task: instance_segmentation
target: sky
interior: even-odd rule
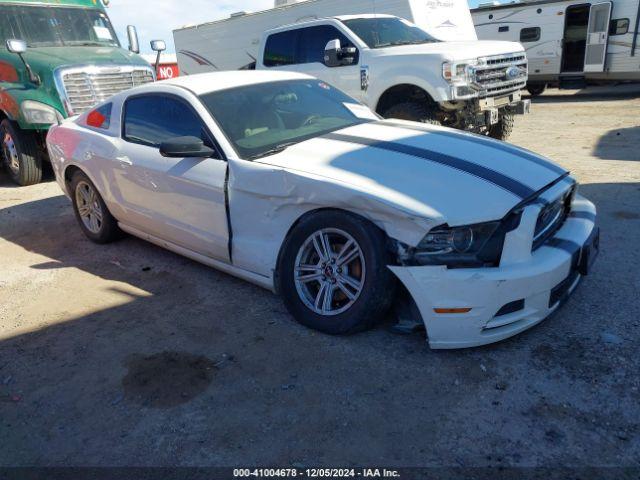
[[[111,0],[107,12],[124,48],[128,46],[126,30],[127,25],[132,24],[137,27],[142,53],[150,53],[149,41],[156,39],[161,39],[167,41],[167,52],[174,52],[172,29],[188,24],[194,24],[226,18],[233,12],[244,11],[258,11],[274,7],[274,0],[142,0]],[[477,0],[468,0],[473,4],[477,4]]]

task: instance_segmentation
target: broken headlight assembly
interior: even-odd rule
[[[446,225],[436,227],[427,233],[420,243],[411,252],[411,259],[413,264],[420,265],[444,265],[450,268],[495,267],[499,264],[506,233],[516,228],[519,223],[520,215],[512,215],[506,220],[464,226],[450,227]]]

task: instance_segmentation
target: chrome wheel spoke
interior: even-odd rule
[[[357,258],[361,252],[359,246],[352,240],[351,240],[345,244],[340,253],[336,261],[338,266],[342,266],[347,265]]]
[[[76,191],[75,195],[77,210],[85,227],[91,232],[95,234],[99,234],[103,223],[103,214],[98,195],[92,186],[82,180],[76,187]]]
[[[366,271],[364,257],[362,250],[355,239],[346,232],[335,228],[326,228],[317,231],[310,235],[300,248],[296,257],[293,275],[296,289],[300,299],[308,308],[317,314],[325,316],[331,316],[340,314],[348,310],[358,299],[363,289]]]

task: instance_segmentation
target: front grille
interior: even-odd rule
[[[60,77],[68,105],[74,115],[83,113],[99,103],[114,95],[130,88],[154,81],[152,70],[148,68],[120,67],[108,67],[89,67],[85,69],[73,69],[60,71]]]
[[[525,53],[486,57],[481,59],[481,64],[476,67],[476,75],[475,86],[480,89],[480,97],[490,97],[522,89],[526,86],[528,71],[527,59]]]
[[[540,211],[535,228],[533,244],[533,250],[535,250],[544,244],[564,223],[570,212],[573,193],[573,188],[566,192],[560,197],[554,201],[544,206]]]

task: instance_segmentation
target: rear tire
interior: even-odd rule
[[[508,107],[500,110],[498,123],[491,125],[488,129],[488,136],[500,140],[506,141],[512,133],[515,122],[515,115],[512,109]]]
[[[531,84],[527,84],[526,88],[530,95],[534,97],[543,94],[547,87],[547,83],[529,83]]]
[[[110,213],[107,207],[95,186],[87,176],[87,175],[80,171],[76,171],[73,176],[70,185],[70,191],[76,218],[85,235],[92,241],[99,244],[103,244],[113,242],[121,237],[122,233],[118,226],[117,221]]]
[[[35,134],[33,132],[21,130],[18,125],[8,119],[4,119],[0,124],[0,151],[3,162],[13,182],[21,186],[26,186],[39,183],[42,179],[42,165],[38,153],[38,148]]]
[[[288,310],[298,322],[310,328],[332,335],[353,333],[371,328],[389,309],[395,294],[395,280],[392,273],[388,268],[389,260],[386,248],[386,237],[382,231],[364,219],[348,212],[327,210],[318,212],[304,218],[294,228],[284,243],[278,266],[277,285]]]
[[[389,108],[383,115],[386,118],[392,118],[417,122],[436,125],[443,125],[438,119],[435,110],[422,103],[414,102],[406,102],[404,103],[400,103]]]

